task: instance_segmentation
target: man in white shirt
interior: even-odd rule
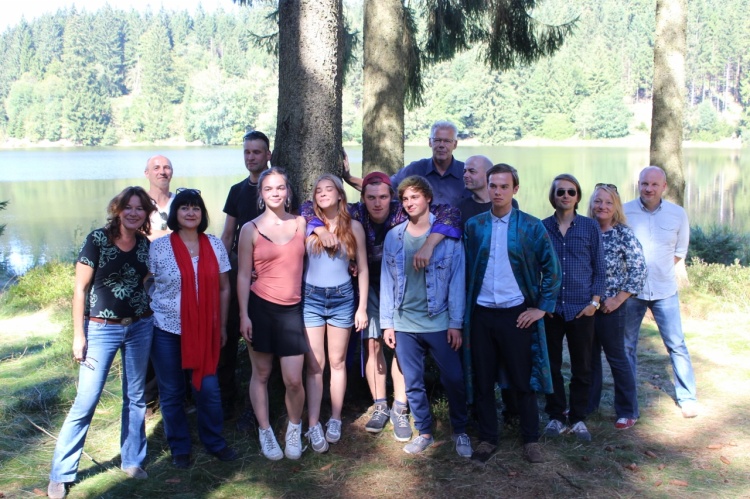
[[[692,365],[681,324],[680,310],[674,266],[687,255],[690,228],[685,209],[661,198],[667,187],[665,171],[656,166],[649,166],[641,171],[639,178],[639,198],[624,204],[624,210],[629,224],[642,246],[648,268],[648,277],[642,292],[626,301],[625,349],[635,376],[637,369],[637,355],[636,350],[641,323],[647,308],[651,310],[664,343],[670,356],[674,377],[676,397],[684,418],[697,417],[696,384]]]
[[[167,220],[172,200],[173,200],[175,195],[170,190],[170,184],[173,174],[173,168],[170,160],[164,156],[160,155],[156,155],[148,159],[146,167],[144,172],[149,182],[149,188],[148,193],[157,209],[151,216],[151,234],[148,238],[152,241],[157,238],[172,232],[167,227]]]

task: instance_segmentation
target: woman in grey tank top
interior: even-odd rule
[[[364,230],[358,221],[352,220],[348,212],[345,191],[339,178],[325,173],[316,181],[313,197],[313,207],[315,214],[323,223],[330,236],[325,242],[313,232],[307,239],[307,263],[304,275],[303,304],[303,313],[310,350],[306,355],[307,367],[306,389],[309,420],[309,429],[306,435],[314,451],[320,453],[328,450],[328,444],[338,442],[341,436],[341,415],[347,380],[345,361],[350,332],[353,325],[358,332],[367,326],[367,299],[369,283]],[[330,387],[331,399],[331,415],[324,435],[320,420],[326,340],[331,371]],[[349,269],[349,261],[355,261],[358,269],[358,293],[354,292]]]

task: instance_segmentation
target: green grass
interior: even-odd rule
[[[587,420],[594,441],[582,445],[570,436],[540,441],[547,463],[532,466],[521,459],[521,439],[516,426],[503,430],[498,453],[483,467],[457,457],[450,439],[447,404],[438,391],[434,392],[436,445],[423,456],[408,456],[390,435],[390,426],[378,436],[364,432],[368,397],[356,368],[350,374],[342,440],[323,456],[307,450],[300,461],[269,462],[260,455],[256,436],[236,432],[233,421],[226,423],[225,436],[242,455],[235,463],[220,463],[204,452],[194,430],[193,441],[194,464],[187,472],[172,468],[160,416],[147,421],[149,448],[146,481],[128,480],[118,467],[121,394],[118,360],[113,367],[86,442],[87,455],[81,458],[79,479],[70,492],[70,498],[104,498],[158,497],[171,498],[307,497],[689,497],[747,497],[750,492],[750,430],[745,419],[750,410],[750,309],[728,296],[714,296],[697,288],[695,274],[690,275],[694,288],[683,292],[683,322],[695,369],[703,412],[696,420],[683,420],[674,402],[669,360],[653,322],[644,322],[639,349],[639,400],[642,416],[634,428],[625,432],[613,429],[612,382],[606,365],[602,407]],[[0,493],[7,497],[28,497],[45,491],[56,436],[75,395],[76,367],[70,359],[70,321],[66,318],[59,336],[8,334],[0,320]],[[271,388],[273,424],[281,440],[286,423],[283,411],[283,391],[277,381]],[[721,270],[723,279],[745,279],[744,275],[732,267]],[[247,366],[243,356],[241,380],[247,380]],[[70,315],[62,306],[61,316]]]

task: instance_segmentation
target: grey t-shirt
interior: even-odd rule
[[[399,309],[395,311],[393,319],[395,331],[415,333],[423,333],[444,331],[448,329],[449,323],[449,316],[447,310],[431,317],[428,316],[427,292],[426,290],[425,269],[415,270],[412,263],[415,254],[424,244],[430,232],[418,237],[413,237],[405,230],[404,237],[405,284],[403,301]]]

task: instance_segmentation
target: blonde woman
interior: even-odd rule
[[[307,264],[304,276],[303,313],[306,331],[311,351],[306,355],[307,365],[306,387],[309,422],[308,438],[314,451],[320,453],[328,450],[328,443],[337,443],[341,436],[341,415],[347,380],[345,360],[352,325],[359,332],[367,326],[367,305],[369,281],[364,229],[358,221],[352,220],[347,208],[346,195],[340,179],[330,174],[323,174],[315,183],[313,202],[314,213],[324,224],[326,230],[336,238],[337,242],[333,247],[325,247],[318,235],[312,233],[307,239]],[[331,370],[330,388],[331,398],[331,417],[327,424],[324,438],[320,417],[323,388],[323,373],[326,363],[326,343],[328,348],[328,360]],[[349,270],[349,261],[355,261],[358,269],[358,293],[355,292]]]

